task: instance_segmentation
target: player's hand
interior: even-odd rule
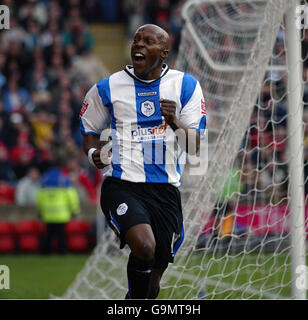
[[[161,112],[164,118],[166,123],[170,125],[175,121],[176,117],[176,102],[170,100],[164,99],[159,99],[158,101],[160,102],[161,106]]]
[[[111,163],[111,158],[109,154],[107,154],[103,153],[103,150],[98,149],[94,151],[92,155],[93,162],[98,169],[102,169],[107,166]]]

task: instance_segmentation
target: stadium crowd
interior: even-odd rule
[[[60,163],[62,171],[70,177],[79,191],[82,200],[92,203],[96,202],[96,187],[99,182],[99,174],[88,166],[82,155],[80,146],[81,140],[79,129],[79,114],[81,102],[86,92],[94,81],[88,75],[84,67],[91,58],[94,41],[87,27],[86,21],[97,20],[97,13],[84,1],[7,1],[3,3],[10,8],[10,29],[1,32],[0,61],[0,198],[1,204],[16,203],[22,205],[33,204],[35,191],[39,185],[39,178],[47,169]],[[94,66],[104,76],[107,72],[98,64]]]
[[[52,166],[60,165],[62,172],[69,176],[78,190],[82,202],[97,203],[96,189],[101,180],[99,172],[91,167],[81,151],[81,138],[79,128],[79,113],[82,100],[89,87],[99,80],[94,78],[92,73],[87,70],[91,60],[94,41],[88,28],[88,23],[100,21],[107,22],[115,22],[124,21],[122,11],[132,31],[135,27],[134,23],[142,23],[151,18],[151,22],[163,25],[168,31],[172,31],[174,43],[179,39],[179,11],[176,16],[171,10],[178,1],[122,1],[83,1],[78,0],[58,1],[33,0],[19,1],[7,0],[2,3],[10,8],[10,29],[0,33],[0,50],[0,204],[17,204],[21,205],[34,204],[35,194],[40,184],[40,177]],[[108,73],[99,63],[94,64],[94,68],[102,78]],[[145,10],[139,18],[133,18],[135,12],[140,12]]]
[[[60,160],[62,172],[71,178],[78,189],[82,202],[95,203],[97,199],[96,190],[101,178],[99,172],[91,167],[81,151],[81,138],[79,128],[79,113],[82,99],[91,85],[96,81],[84,66],[92,59],[94,42],[88,27],[88,23],[100,21],[107,22],[126,22],[130,41],[136,28],[144,23],[154,23],[160,25],[170,33],[172,49],[168,63],[173,68],[179,45],[182,25],[181,9],[185,0],[158,0],[154,1],[140,0],[113,1],[51,0],[32,0],[20,1],[6,0],[2,3],[10,7],[10,29],[0,33],[0,204],[16,203],[22,205],[33,203],[33,195],[38,187],[40,176]],[[242,178],[243,193],[254,198],[253,190],[263,197],[273,197],[273,190],[268,190],[267,185],[271,184],[280,193],[287,194],[286,129],[286,79],[276,74],[267,76],[259,102],[260,108],[256,108],[252,117],[247,148],[245,155]],[[308,101],[307,57],[304,64],[304,103]],[[279,37],[275,48],[278,58],[284,49],[283,36]],[[303,38],[303,58],[308,56],[308,32]],[[305,125],[305,161],[308,162],[308,126]],[[93,68],[100,71],[101,77],[106,76],[107,70],[97,62]],[[308,108],[304,108],[304,123],[308,123]]]

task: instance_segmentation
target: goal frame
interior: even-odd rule
[[[275,65],[269,65],[266,70],[275,71],[287,71],[287,84],[288,94],[287,101],[289,117],[288,116],[287,130],[289,141],[288,156],[289,154],[289,176],[290,184],[289,188],[290,204],[290,225],[291,247],[291,271],[292,293],[293,299],[306,299],[306,295],[307,281],[305,276],[305,283],[300,288],[297,284],[298,274],[298,267],[306,266],[305,229],[304,173],[303,156],[304,153],[302,120],[303,118],[303,110],[301,82],[302,76],[301,43],[300,31],[296,26],[296,8],[299,4],[299,0],[297,0],[291,9],[287,11],[285,16],[286,26],[286,38],[287,50],[286,54],[287,62],[287,66]],[[189,12],[190,8],[205,3],[204,0],[192,0],[184,3],[182,10],[182,14],[185,24],[189,31],[202,56],[213,70],[221,72],[241,72],[247,68],[243,66],[231,66],[215,63],[205,49],[197,35],[190,21]],[[242,0],[207,0],[206,5],[231,2],[235,4],[245,2]],[[253,0],[253,2],[264,2],[264,0]]]

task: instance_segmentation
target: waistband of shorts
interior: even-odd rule
[[[157,182],[135,182],[127,180],[119,179],[121,178],[117,178],[110,176],[105,177],[103,184],[106,180],[115,182],[120,183],[121,183],[128,186],[130,185],[141,186],[149,185],[156,186],[169,186],[175,190],[179,190],[178,187],[175,186],[170,183]]]

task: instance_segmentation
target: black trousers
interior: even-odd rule
[[[41,253],[44,254],[50,254],[52,250],[52,241],[55,237],[57,240],[57,253],[62,254],[66,253],[67,247],[66,237],[65,230],[65,223],[47,223],[46,226],[46,231],[42,238],[41,247]]]

